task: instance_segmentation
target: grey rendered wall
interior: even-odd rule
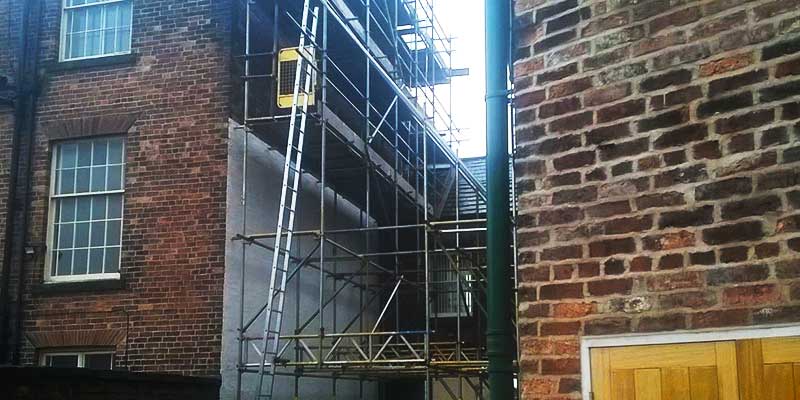
[[[248,143],[246,228],[248,233],[271,232],[275,230],[283,167],[284,157],[251,135]],[[224,298],[221,399],[233,399],[236,389],[236,364],[238,355],[237,332],[240,316],[239,297],[242,291],[241,276],[243,263],[242,242],[230,240],[226,247],[226,262]],[[241,233],[245,214],[241,203],[244,132],[231,122],[229,146],[227,201],[227,234],[229,238]],[[304,320],[318,309],[319,275],[316,270],[305,268],[287,287],[283,332],[292,332],[297,324],[296,306],[299,289],[300,319]],[[245,320],[265,302],[272,253],[254,246],[249,246],[245,257]],[[318,181],[307,174],[302,179],[295,230],[318,229],[320,195]],[[329,188],[326,192],[326,217],[329,228],[359,227],[359,210],[339,197],[335,213],[333,192]],[[319,399],[331,397],[331,381],[326,379],[302,378],[299,385],[299,399]],[[359,308],[358,291],[346,290],[337,297],[337,326],[341,327],[355,315]],[[275,386],[275,400],[294,399],[294,377],[279,377]],[[337,386],[337,399],[358,399],[359,382],[339,380]],[[295,241],[292,253],[302,258],[314,247],[315,239],[306,237]],[[365,247],[363,235],[336,238],[357,250]],[[246,392],[244,399],[253,398],[257,377],[246,374],[244,384]],[[377,399],[377,385],[367,382],[364,386],[364,398]],[[331,330],[333,313],[327,307],[325,313],[326,329]],[[331,280],[326,279],[326,298],[333,292]],[[303,333],[318,332],[318,325],[315,321]],[[337,267],[340,271],[354,266],[339,261]],[[250,330],[255,333],[263,328],[263,319]],[[372,309],[368,321],[374,321],[376,312]],[[257,356],[251,351],[251,361]]]

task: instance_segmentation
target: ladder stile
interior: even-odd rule
[[[293,238],[298,193],[301,176],[301,166],[304,140],[308,111],[308,101],[312,82],[314,67],[305,57],[298,57],[295,73],[294,87],[281,190],[276,233],[269,282],[267,306],[265,310],[266,317],[262,345],[262,358],[259,368],[259,382],[256,399],[272,399],[273,395],[279,347],[279,342],[289,264]],[[316,46],[316,35],[318,16],[318,7],[310,10],[310,0],[304,2],[298,51],[306,51],[306,34],[311,46]],[[309,14],[311,18],[311,30],[307,31]]]

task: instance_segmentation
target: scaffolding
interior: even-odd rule
[[[239,4],[235,35],[240,31],[242,45],[237,56],[242,103],[236,112],[244,138],[245,175],[249,140],[262,140],[287,156],[285,168],[313,176],[319,183],[319,220],[317,229],[301,230],[278,228],[273,232],[248,232],[245,214],[242,231],[233,239],[241,243],[242,263],[238,356],[237,398],[244,398],[244,375],[293,376],[295,397],[303,378],[330,378],[333,397],[339,380],[357,380],[361,388],[366,381],[392,382],[401,379],[419,382],[423,398],[432,400],[435,389],[453,399],[484,398],[487,394],[485,345],[486,297],[485,225],[486,193],[481,182],[456,153],[461,135],[451,119],[452,41],[434,15],[433,0],[245,0]],[[319,283],[315,310],[303,316],[297,300],[294,326],[270,336],[273,295],[263,285],[249,282],[244,272],[248,251],[253,248],[285,254],[289,267],[283,270],[287,295],[300,296],[298,275],[315,273]],[[331,228],[337,210],[326,204],[326,189],[335,191],[335,201],[348,201],[360,210],[359,226]],[[344,293],[358,292],[358,312],[344,324],[337,324],[337,300]],[[312,238],[315,246],[303,252],[281,248],[282,237]],[[309,120],[304,145],[291,142],[297,116]],[[246,314],[245,291],[263,293],[263,303],[255,313]],[[243,206],[249,201],[246,176],[240,193]],[[307,18],[309,8],[320,23],[313,31]],[[256,398],[272,398],[272,389],[257,389]],[[293,149],[303,154],[302,165],[291,162]],[[287,91],[286,77],[293,78],[292,92]],[[509,266],[509,279],[515,279],[515,266]],[[354,236],[362,243],[358,247],[349,244]],[[290,108],[282,107],[288,97],[294,102]],[[516,299],[509,299],[508,306],[516,310]],[[267,354],[267,342],[277,350]],[[270,260],[264,259],[264,269],[269,270]],[[293,48],[293,57],[281,56]],[[301,70],[311,72],[301,78]]]

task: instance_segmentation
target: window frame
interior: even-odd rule
[[[107,354],[111,356],[110,360],[111,364],[109,370],[114,370],[114,362],[115,354],[114,350],[110,349],[80,350],[54,350],[48,351],[41,351],[39,359],[39,366],[50,368],[60,368],[58,367],[52,367],[48,366],[46,361],[48,356],[78,356],[78,365],[74,368],[86,368],[85,358],[88,355]]]
[[[50,146],[50,170],[48,200],[48,211],[46,241],[44,283],[48,284],[72,282],[80,282],[110,280],[121,280],[120,272],[122,264],[122,250],[123,246],[122,239],[125,222],[124,214],[125,210],[126,166],[127,144],[124,135],[111,135],[109,136],[98,136],[79,138],[54,142]],[[54,236],[55,232],[56,204],[59,199],[87,197],[102,195],[120,194],[123,198],[120,210],[120,242],[119,267],[116,273],[89,273],[78,275],[53,275],[52,254],[56,246]],[[76,193],[57,195],[56,190],[56,185],[58,162],[58,147],[67,144],[78,144],[84,142],[92,142],[97,140],[120,139],[122,144],[121,189],[117,190],[108,190],[97,192]]]
[[[94,3],[72,6],[68,6],[68,0],[61,0],[61,22],[59,40],[59,62],[68,62],[109,57],[132,54],[133,22],[133,0],[101,0]],[[128,50],[89,56],[67,58],[66,54],[67,22],[68,11],[89,7],[104,6],[108,4],[121,3],[130,2],[131,6],[130,27],[131,32],[128,45]]]

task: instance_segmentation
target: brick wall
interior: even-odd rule
[[[524,398],[580,398],[579,336],[698,329],[800,321],[800,90],[800,2],[793,0],[764,1],[520,0],[516,4],[516,31],[517,185],[520,190],[519,251],[521,281],[520,319]]]
[[[133,61],[111,65],[60,70],[57,60],[61,0],[46,0],[41,39],[42,90],[37,115],[37,132],[33,164],[32,199],[26,243],[37,248],[35,256],[24,259],[24,280],[23,363],[36,363],[35,342],[51,344],[55,332],[77,332],[70,341],[88,337],[112,337],[121,331],[124,338],[117,342],[117,366],[135,371],[164,372],[198,375],[218,375],[220,368],[225,227],[229,61],[230,3],[222,1],[177,2],[168,0],[134,0],[133,29]],[[57,293],[42,290],[50,176],[50,140],[46,133],[61,122],[85,119],[87,127],[117,115],[136,120],[126,136],[126,186],[121,265],[122,289],[69,290]]]

